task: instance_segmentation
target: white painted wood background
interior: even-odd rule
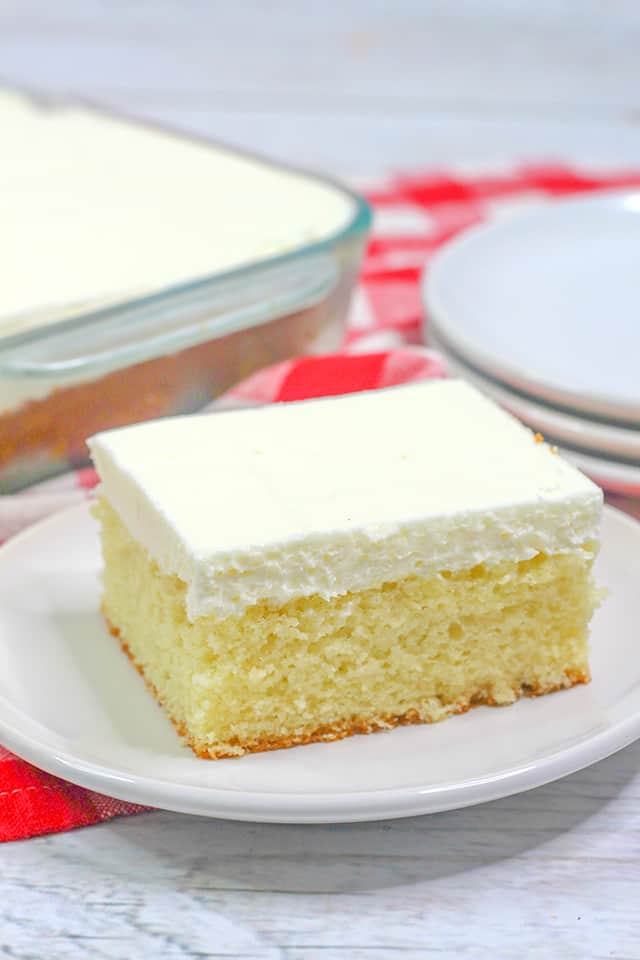
[[[299,162],[330,169],[362,171],[435,162],[557,155],[631,160],[640,158],[640,3],[636,0],[329,0],[238,0],[234,3],[211,0],[2,0],[0,7],[0,76],[61,93],[76,93]]]
[[[75,958],[242,958],[252,960],[375,960],[399,957],[640,959],[640,743],[588,770],[537,791],[468,810],[391,823],[329,827],[251,826],[158,813],[0,848],[0,957],[28,960]],[[77,94],[320,169],[360,174],[454,162],[460,164],[551,157],[640,165],[640,4],[635,0],[408,2],[282,0],[227,3],[171,0],[1,1],[0,6],[0,77],[59,95]]]

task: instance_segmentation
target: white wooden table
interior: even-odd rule
[[[0,848],[0,956],[22,960],[73,958],[243,958],[247,960],[390,960],[395,957],[640,959],[640,742],[608,760],[552,786],[469,810],[388,823],[327,827],[245,825],[156,813]],[[7,79],[61,95],[73,93],[318,168],[361,174],[446,163],[492,163],[519,158],[552,158],[640,164],[640,7],[635,0],[518,3],[495,0],[379,3],[345,0],[336,5],[289,2],[216,3],[158,0],[128,4],[78,0],[57,3],[5,0],[0,7],[0,74]]]

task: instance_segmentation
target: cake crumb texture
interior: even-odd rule
[[[554,555],[539,554],[530,559],[412,577],[326,600],[312,595],[278,606],[258,602],[238,616],[186,618],[185,585],[178,577],[166,575],[130,535],[110,505],[102,499],[95,509],[102,526],[104,562],[104,613],[110,626],[181,734],[200,757],[218,758],[371,732],[401,724],[438,721],[482,703],[504,706],[524,695],[539,695],[588,681],[588,624],[597,601],[590,573],[596,544]]]

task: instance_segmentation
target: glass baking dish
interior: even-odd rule
[[[123,300],[81,309],[54,323],[0,334],[0,492],[13,492],[33,482],[88,462],[85,438],[100,430],[143,420],[199,410],[222,392],[257,369],[296,355],[331,351],[340,344],[347,310],[372,217],[365,200],[325,178],[304,174],[310,183],[320,183],[338,192],[349,201],[350,218],[335,233],[318,241],[306,242],[283,254],[265,256],[243,265]],[[283,167],[260,160],[273,169],[287,171]]]

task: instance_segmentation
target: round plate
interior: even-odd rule
[[[584,453],[597,458],[617,457],[636,462],[629,465],[634,468],[636,476],[640,476],[640,430],[609,425],[565,412],[536,402],[512,391],[507,387],[476,371],[449,350],[444,341],[431,333],[429,337],[430,344],[441,353],[445,360],[448,371],[453,375],[467,380],[531,428],[548,436],[559,443],[581,448]]]
[[[640,380],[637,359],[640,354],[640,325],[637,320],[640,285],[640,192],[617,191],[546,204],[538,209],[470,230],[443,248],[428,267],[423,290],[426,308],[434,332],[444,338],[464,361],[492,377],[543,400],[609,419],[640,424]]]
[[[634,498],[640,498],[640,467],[617,462],[583,452],[568,448],[558,444],[559,451],[579,469],[604,489],[623,496]]]
[[[597,581],[611,592],[593,621],[592,684],[499,709],[482,707],[439,724],[401,728],[391,732],[220,761],[200,760],[185,748],[106,628],[98,613],[100,556],[97,532],[86,504],[38,524],[0,549],[0,639],[3,668],[0,674],[0,742],[35,765],[76,783],[127,800],[194,814],[267,822],[341,822],[409,816],[465,806],[522,791],[564,776],[611,754],[640,737],[640,659],[637,655],[637,623],[640,619],[640,525],[614,510],[605,510],[602,550],[597,565]]]

